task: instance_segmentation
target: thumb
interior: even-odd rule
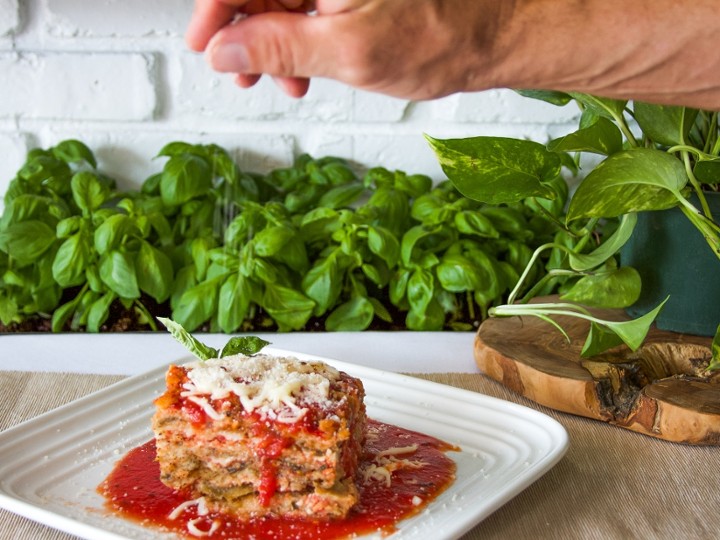
[[[267,74],[278,77],[305,77],[326,75],[333,47],[323,40],[325,24],[320,24],[318,20],[326,18],[292,13],[266,13],[248,17],[222,29],[211,39],[206,50],[207,60],[215,71],[242,74]]]

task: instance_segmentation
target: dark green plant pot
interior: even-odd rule
[[[642,292],[639,300],[625,311],[634,318],[642,315],[653,309],[669,295],[669,300],[656,320],[657,327],[663,330],[707,336],[714,336],[720,323],[720,260],[713,252],[700,233],[677,207],[663,211],[638,213],[638,222],[631,238],[621,251],[621,265],[636,267],[642,279]],[[708,202],[716,221],[720,216],[720,193],[708,193]],[[696,199],[693,204],[699,207]]]

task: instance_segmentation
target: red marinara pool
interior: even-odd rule
[[[107,507],[117,514],[149,526],[172,531],[183,537],[201,537],[211,539],[279,538],[287,540],[335,539],[381,531],[388,534],[393,532],[398,521],[416,514],[424,508],[453,482],[456,465],[445,453],[458,448],[433,437],[369,419],[368,426],[368,439],[365,445],[362,469],[369,473],[359,481],[360,501],[352,510],[348,518],[339,521],[321,522],[267,518],[245,521],[217,513],[199,514],[197,504],[186,504],[192,496],[167,487],[159,481],[159,467],[155,460],[154,439],[132,450],[120,460],[98,490],[107,499]],[[417,445],[416,449],[406,454],[390,456],[391,462],[398,459],[406,465],[393,470],[389,485],[382,475],[374,478],[372,472],[384,450],[413,447]],[[186,508],[179,512],[175,510],[184,503]],[[214,533],[206,534],[213,527]]]

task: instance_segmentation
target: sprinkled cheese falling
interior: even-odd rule
[[[212,419],[219,419],[223,416],[213,409],[207,400],[216,400],[225,398],[232,394],[238,397],[244,409],[249,412],[258,412],[261,416],[285,423],[294,423],[302,418],[310,405],[321,406],[329,404],[328,400],[331,382],[336,381],[340,375],[337,370],[321,362],[305,362],[292,357],[275,357],[267,355],[235,355],[185,365],[188,378],[181,395],[199,403]]]

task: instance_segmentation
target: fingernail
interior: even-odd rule
[[[233,43],[227,44],[220,44],[210,49],[209,56],[209,61],[214,70],[225,72],[246,73],[249,67],[246,47]]]

